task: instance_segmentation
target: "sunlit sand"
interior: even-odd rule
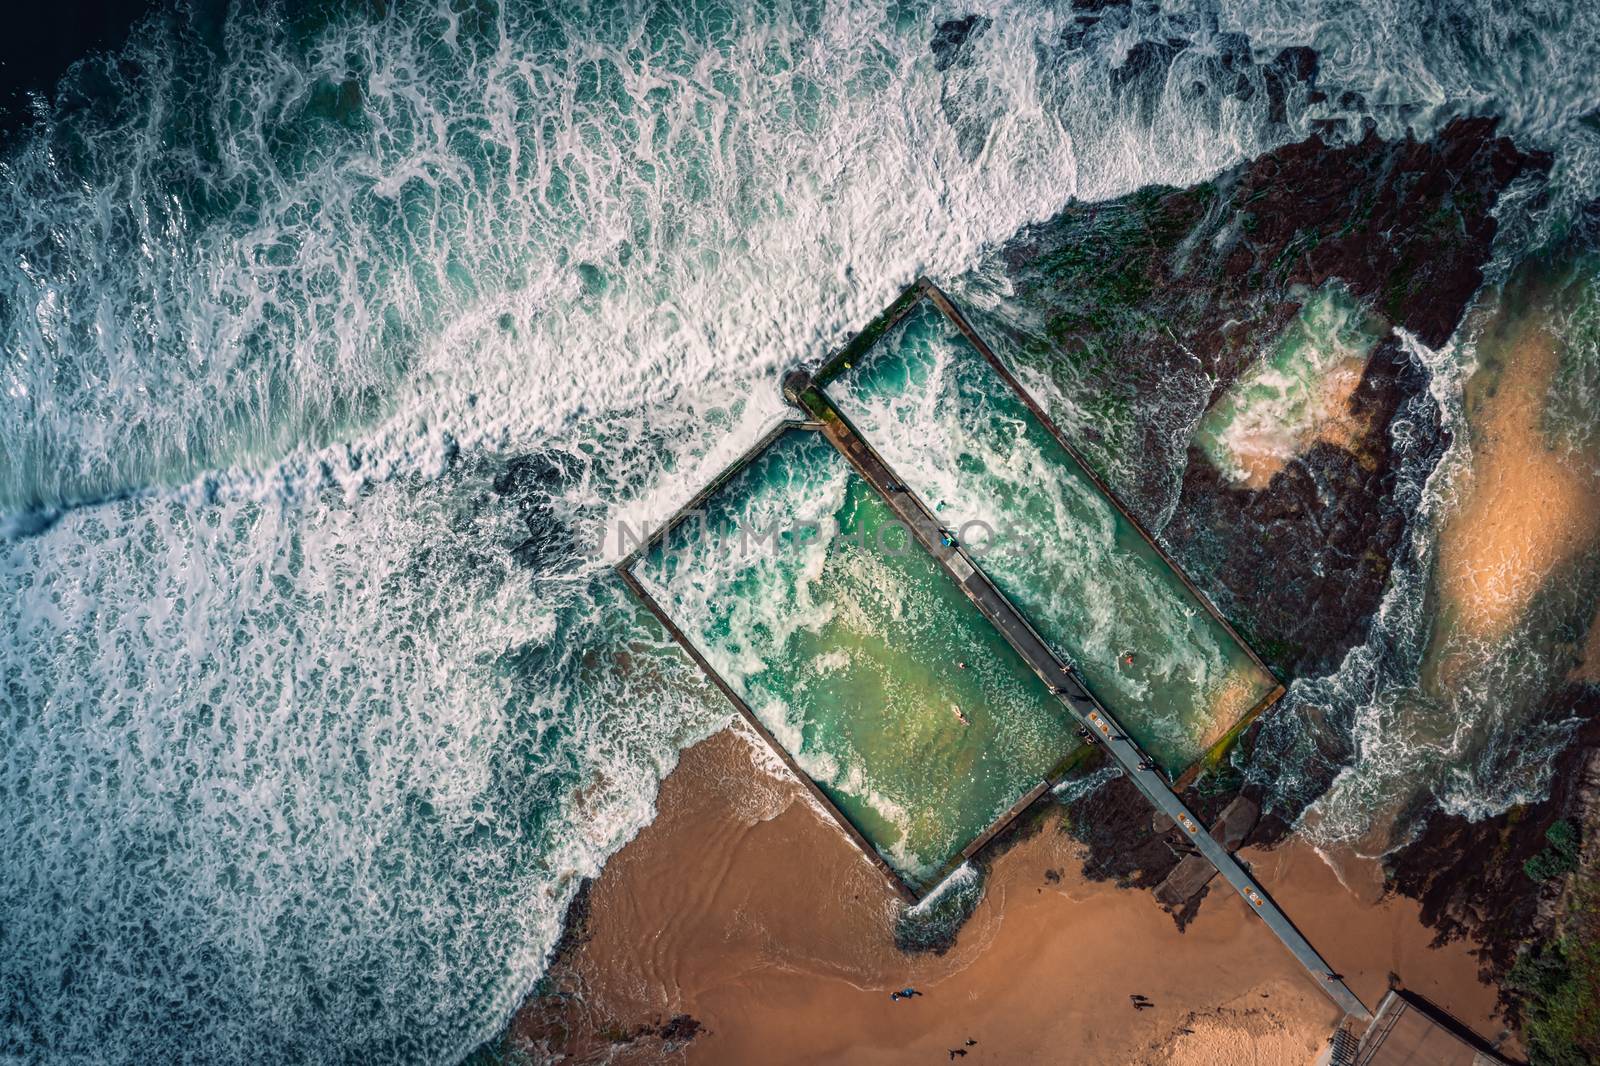
[[[1485,364],[1468,387],[1468,415],[1472,428],[1472,462],[1463,482],[1459,505],[1448,515],[1439,544],[1438,584],[1460,635],[1485,642],[1499,640],[1516,624],[1543,583],[1592,544],[1600,527],[1600,486],[1587,468],[1552,448],[1540,426],[1559,361],[1559,341],[1548,329],[1543,315],[1508,315],[1503,309],[1488,323],[1479,346]]]

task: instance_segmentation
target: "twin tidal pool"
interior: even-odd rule
[[[1059,777],[1081,748],[1071,716],[926,550],[906,533],[887,504],[818,431],[794,428],[780,433],[631,563],[631,574],[793,762],[914,892],[924,893],[956,866],[981,836],[1034,789]],[[1281,689],[1268,673],[945,314],[926,298],[824,384],[825,394],[911,491],[922,497],[994,581],[1156,762],[1174,778],[1190,768]]]

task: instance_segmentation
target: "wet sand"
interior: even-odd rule
[[[1368,418],[1356,412],[1351,402],[1361,381],[1367,360],[1361,355],[1343,359],[1326,371],[1317,385],[1317,396],[1305,424],[1294,429],[1276,423],[1231,433],[1224,439],[1243,475],[1236,483],[1241,487],[1258,491],[1268,488],[1273,478],[1293,460],[1319,442],[1325,442],[1355,453],[1370,429]]]
[[[1573,562],[1600,535],[1600,487],[1586,465],[1551,448],[1541,427],[1551,383],[1559,365],[1559,341],[1546,327],[1547,314],[1536,304],[1543,294],[1533,282],[1501,301],[1501,307],[1486,321],[1478,344],[1483,365],[1467,387],[1467,412],[1472,431],[1472,460],[1461,486],[1460,503],[1447,518],[1439,540],[1439,586],[1461,638],[1493,642],[1505,636],[1525,612],[1541,585],[1555,572]]]
[[[1164,1064],[1311,1063],[1337,1022],[1337,1011],[1235,895],[1214,889],[1184,934],[1148,893],[1089,882],[1082,877],[1080,850],[1051,812],[1042,828],[996,860],[983,898],[952,949],[942,956],[901,954],[892,943],[894,896],[877,871],[805,799],[797,784],[769,773],[761,750],[729,730],[689,750],[662,788],[659,818],[610,861],[593,889],[585,940],[551,972],[557,995],[528,1001],[506,1039],[538,1060],[626,1063],[936,1063],[963,1049],[962,1061]],[[1342,887],[1330,867],[1304,844],[1249,856],[1288,912],[1369,1005],[1377,1003],[1392,973],[1490,1036],[1494,990],[1478,983],[1476,963],[1464,943],[1433,950],[1409,900],[1373,901]],[[925,994],[907,1002],[892,1003],[888,993],[909,984]],[[1137,993],[1155,1005],[1138,1011],[1129,999]]]

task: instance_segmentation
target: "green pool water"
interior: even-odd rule
[[[812,779],[908,883],[922,891],[936,881],[976,836],[1063,763],[1078,743],[1066,712],[925,551],[905,537],[886,505],[819,434],[798,430],[787,433],[707,502],[704,517],[682,523],[636,565],[634,574]]]
[[[1179,774],[1273,690],[1276,683],[1205,607],[953,325],[926,300],[825,388],[837,406],[907,483],[956,531],[1001,590],[1025,613],[1043,637],[1080,670],[1096,694],[1163,768]]]

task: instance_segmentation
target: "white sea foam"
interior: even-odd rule
[[[929,891],[926,895],[907,911],[907,916],[915,918],[930,915],[938,904],[947,896],[974,888],[981,878],[977,870],[970,862],[963,862]]]
[[[238,4],[218,32],[201,11],[140,29],[91,106],[52,112],[0,164],[0,674],[0,1054],[65,1061],[217,1061],[245,1048],[268,1060],[449,1062],[495,1032],[539,974],[573,888],[652,815],[654,787],[682,747],[728,719],[712,689],[638,615],[603,567],[616,521],[657,522],[779,415],[776,374],[838,341],[916,274],[957,275],[992,244],[1076,197],[1107,198],[1157,180],[1183,185],[1308,130],[1302,98],[1276,126],[1259,91],[1249,103],[1189,95],[1192,80],[1218,82],[1206,15],[1119,10],[1077,47],[1064,47],[1073,11],[985,1],[992,25],[969,43],[971,62],[937,71],[927,51],[937,12],[854,7],[727,13],[690,4],[621,11],[396,5],[382,17],[297,18]],[[1461,108],[1499,109],[1549,144],[1595,106],[1592,11],[1577,4],[1560,19],[1464,7],[1464,20],[1253,4],[1221,12],[1268,57],[1280,43],[1324,46],[1326,75],[1370,92],[1388,129]],[[1114,87],[1108,73],[1136,41],[1193,39],[1144,104]],[[531,503],[491,488],[506,459],[529,452],[549,462]],[[1571,151],[1557,162],[1569,190],[1583,185],[1597,155]],[[539,566],[513,566],[512,549],[530,538]],[[1502,64],[1484,40],[1517,53]]]

